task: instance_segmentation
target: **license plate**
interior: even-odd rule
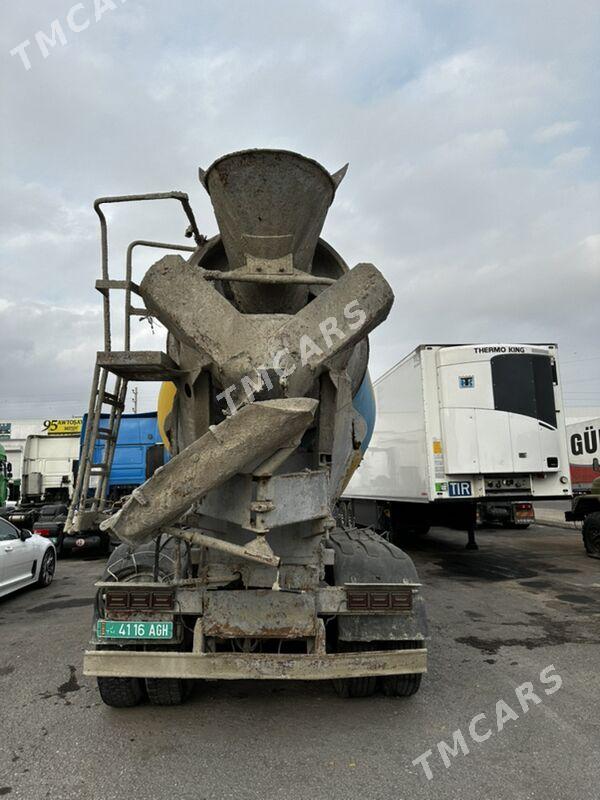
[[[114,639],[171,639],[173,635],[173,623],[162,621],[151,622],[145,621],[127,621],[99,620],[97,623],[97,634],[98,638],[103,639],[107,638]]]

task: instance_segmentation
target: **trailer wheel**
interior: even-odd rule
[[[377,687],[377,676],[366,676],[364,677],[333,679],[334,688],[338,696],[345,698],[355,698],[372,696],[375,692]],[[372,649],[370,643],[364,642],[338,642],[338,651],[349,652],[353,652]]]
[[[182,704],[189,694],[189,681],[175,678],[147,678],[145,682],[149,700],[152,705],[170,706]]]
[[[594,558],[600,558],[600,512],[594,512],[586,517],[583,523],[582,530],[582,534],[585,548],[588,555]]]
[[[408,697],[417,693],[421,685],[422,673],[416,673],[414,674],[390,675],[381,678],[381,689],[384,695],[391,697]],[[424,647],[421,642],[407,641],[399,641],[393,643],[395,649],[415,649]]]
[[[108,677],[98,677],[97,680],[98,687],[101,698],[106,705],[117,708],[133,707],[139,704],[142,700],[144,695],[142,682],[138,678]]]

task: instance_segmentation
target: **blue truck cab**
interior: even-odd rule
[[[138,486],[142,484],[161,466],[169,459],[169,453],[165,449],[159,432],[156,412],[136,414],[122,414],[119,431],[108,483],[107,498],[110,504],[129,494]],[[109,537],[95,526],[92,530],[80,531],[63,536],[62,551],[73,551],[95,549],[109,549]],[[94,463],[102,463],[106,440],[97,440],[94,451]],[[83,418],[80,446],[80,464],[87,419],[87,413]],[[99,427],[106,427],[109,415],[103,415]],[[92,484],[89,490],[89,496],[93,495],[95,488]]]
[[[117,441],[109,479],[107,496],[112,501],[131,493],[133,489],[146,481],[168,458],[168,454],[163,445],[159,432],[156,412],[137,414],[122,414]],[[94,452],[94,462],[100,464],[103,460],[104,440],[97,440]],[[83,419],[80,452],[82,447],[87,419],[87,413]],[[103,415],[102,420],[108,420],[108,415]]]

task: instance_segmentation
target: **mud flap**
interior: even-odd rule
[[[400,549],[369,529],[356,529],[344,530],[337,528],[330,534],[330,545],[335,553],[334,572],[335,584],[339,586],[347,584],[419,584],[418,574],[410,557]],[[413,589],[412,609],[396,613],[376,613],[344,614],[338,616],[338,636],[341,641],[355,642],[394,641],[410,640],[416,642],[429,639],[424,599],[418,586]]]

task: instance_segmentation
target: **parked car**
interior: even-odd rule
[[[0,597],[30,584],[36,584],[41,587],[47,586],[53,581],[56,565],[56,550],[50,539],[34,534],[25,529],[20,529],[7,520],[0,518]]]

